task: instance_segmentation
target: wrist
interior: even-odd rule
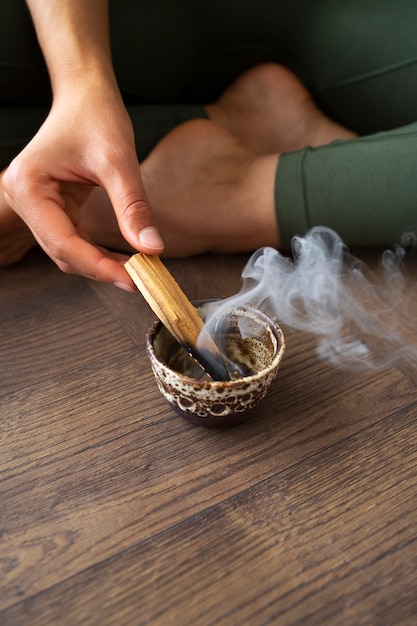
[[[51,71],[51,82],[54,101],[71,98],[72,102],[76,96],[82,97],[85,93],[88,99],[92,100],[96,97],[101,98],[113,98],[121,99],[119,88],[111,65],[104,63],[99,63],[96,58],[80,63],[75,62],[70,64],[67,68],[60,68],[56,75]]]

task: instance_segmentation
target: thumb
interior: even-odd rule
[[[139,166],[133,175],[120,177],[113,181],[111,188],[107,186],[107,192],[115,212],[122,235],[135,249],[148,254],[160,254],[164,250],[164,245],[156,224],[142,181]]]

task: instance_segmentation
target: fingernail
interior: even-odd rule
[[[153,249],[162,251],[164,245],[162,240],[156,227],[151,226],[147,227],[140,231],[139,236],[139,240],[141,244],[149,248],[153,248]]]
[[[128,292],[135,292],[136,290],[129,285],[125,283],[121,282],[114,282],[113,285],[118,288]]]

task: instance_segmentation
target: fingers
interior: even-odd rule
[[[115,176],[107,186],[107,192],[114,209],[122,234],[129,243],[137,250],[150,254],[161,254],[164,248],[164,244],[160,235],[143,186],[139,166],[129,166],[129,171],[123,170],[123,177]]]
[[[124,268],[124,264],[128,257],[117,253],[112,253],[102,248],[97,247],[80,236],[76,230],[71,228],[68,232],[63,233],[59,236],[56,229],[53,239],[48,237],[46,241],[37,236],[39,244],[63,272],[71,274],[78,274],[91,279],[112,284],[127,291],[136,291],[136,288]]]
[[[123,266],[127,258],[97,247],[81,236],[73,222],[65,211],[53,200],[46,198],[42,195],[33,194],[31,206],[36,207],[42,206],[42,211],[25,211],[25,219],[35,238],[41,247],[64,273],[77,274],[96,280],[113,284],[128,291],[137,290]],[[20,214],[19,208],[6,191],[4,193],[6,200],[15,211]],[[75,213],[74,209],[70,212]]]
[[[96,247],[83,234],[80,227],[80,207],[84,205],[92,185],[99,185],[104,188],[114,209],[121,233],[133,249],[151,254],[160,254],[164,247],[141,180],[140,169],[130,131],[126,131],[124,116],[119,126],[115,141],[114,132],[109,136],[107,124],[104,132],[100,124],[94,144],[80,132],[84,145],[65,135],[60,142],[53,132],[58,127],[54,116],[50,116],[35,138],[9,166],[3,178],[6,200],[28,226],[43,249],[63,271],[80,274],[87,277],[132,288],[133,284],[127,273],[115,256]]]
[[[136,290],[118,256],[93,245],[80,226],[80,209],[91,190],[91,186],[78,183],[61,183],[48,176],[40,178],[36,170],[29,176],[19,176],[19,167],[8,167],[4,177],[6,201],[26,223],[40,245],[63,272],[79,274],[89,278],[114,284],[128,290]],[[160,254],[163,249],[163,244],[154,220],[140,177],[139,165],[135,167],[129,166],[128,175],[107,177],[110,181],[107,190],[115,210],[121,232],[134,249],[151,254]]]

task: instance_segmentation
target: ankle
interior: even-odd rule
[[[276,172],[279,161],[279,155],[269,155],[254,158],[242,168],[240,181],[236,184],[230,196],[231,200],[227,210],[222,210],[223,217],[219,222],[220,228],[216,228],[212,235],[213,244],[209,247],[211,252],[227,253],[251,251],[264,246],[280,247],[280,239],[276,217],[274,193]]]

